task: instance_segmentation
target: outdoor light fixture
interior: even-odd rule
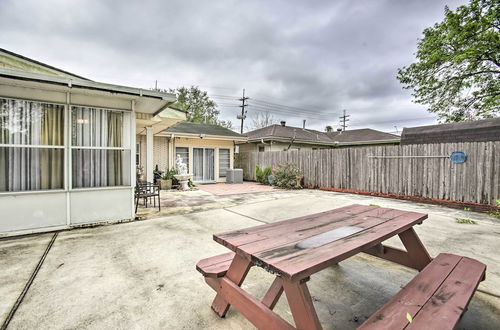
[[[200,139],[203,139],[206,135],[207,134],[199,134]]]

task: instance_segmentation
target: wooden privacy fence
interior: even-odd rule
[[[500,142],[466,142],[464,143],[441,143],[416,145],[360,147],[316,150],[265,152],[247,152],[239,154],[234,166],[243,168],[244,178],[248,180],[254,180],[254,169],[256,165],[270,165],[274,167],[283,162],[292,162],[298,165],[304,175],[305,186],[336,188],[380,193],[393,194],[495,205],[500,196]],[[453,163],[448,157],[451,152],[464,151],[468,157],[465,163]]]

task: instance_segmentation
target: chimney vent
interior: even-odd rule
[[[281,126],[285,127],[286,123],[286,121],[282,121],[280,122]]]
[[[306,125],[306,121],[304,118],[303,123],[303,129],[305,129]]]

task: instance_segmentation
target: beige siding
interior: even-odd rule
[[[225,177],[218,177],[219,171],[219,148],[230,149],[230,168],[233,168],[234,158],[234,145],[233,141],[193,138],[175,138],[175,142],[169,146],[169,138],[156,136],[154,139],[154,144],[153,148],[154,152],[154,165],[158,164],[160,170],[164,171],[175,166],[175,161],[174,157],[175,153],[175,147],[189,147],[189,173],[193,173],[193,148],[215,148],[215,177],[217,182],[225,182]],[[137,140],[140,145],[140,156],[141,166],[145,167],[146,161],[146,137],[143,135],[138,135]]]

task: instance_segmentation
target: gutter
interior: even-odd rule
[[[231,136],[225,136],[209,135],[205,135],[202,139],[221,140],[238,141],[245,142],[247,141],[245,137]],[[174,133],[176,137],[194,138],[196,138],[201,139],[200,134],[190,133],[184,133],[172,132],[164,133],[166,132],[161,132],[154,135],[157,136],[164,136],[168,137],[173,135]]]

